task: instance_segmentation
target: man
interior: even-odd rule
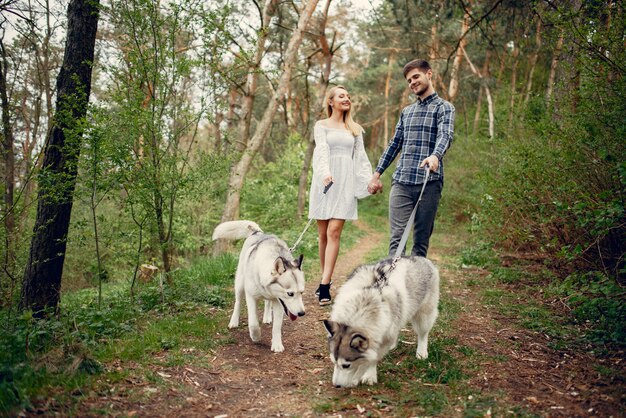
[[[395,171],[392,176],[392,185],[389,200],[389,214],[391,234],[389,249],[389,255],[394,256],[404,231],[411,214],[418,200],[425,177],[427,164],[430,171],[429,178],[414,220],[413,243],[411,255],[426,256],[437,210],[443,187],[443,158],[453,138],[455,107],[437,95],[432,84],[432,70],[428,62],[423,60],[412,60],[404,66],[403,72],[411,90],[417,96],[418,100],[404,109],[397,124],[394,137],[382,155],[368,187],[370,194],[383,190],[380,177],[399,153],[400,157]]]

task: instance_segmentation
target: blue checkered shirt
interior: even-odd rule
[[[424,170],[419,168],[421,161],[432,155],[437,156],[440,164],[437,172],[431,173],[429,180],[435,180],[443,177],[444,171],[442,159],[453,139],[455,109],[452,104],[433,93],[425,99],[416,102],[403,109],[395,130],[395,134],[379,161],[376,169],[381,175],[396,157],[400,153],[396,169],[392,176],[393,180],[403,184],[412,185],[422,184],[424,180]]]

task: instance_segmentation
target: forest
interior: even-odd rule
[[[609,0],[168,0],[0,0],[0,79],[2,200],[0,207],[0,416],[62,415],[93,416],[253,416],[617,416],[626,413],[626,347],[626,20],[624,2]],[[415,101],[401,71],[405,63],[417,57],[431,63],[435,92],[456,107],[454,140],[446,156],[445,185],[431,247],[442,278],[441,315],[432,338],[434,360],[415,360],[408,334],[381,367],[380,385],[341,393],[332,391],[325,332],[318,322],[329,312],[314,307],[290,334],[307,334],[299,349],[308,360],[292,358],[297,340],[287,339],[285,353],[274,354],[248,340],[245,327],[235,332],[225,328],[233,302],[232,288],[239,247],[212,240],[213,229],[221,222],[248,218],[292,245],[306,226],[314,147],[313,126],[324,114],[325,93],[340,84],[351,93],[354,119],[363,127],[366,151],[374,167],[392,138],[402,109]],[[359,222],[347,223],[337,267],[345,277],[358,265],[385,257],[389,237],[388,206],[391,170],[383,176],[384,192],[359,201]],[[266,375],[283,369],[290,393],[265,402],[266,393],[248,386],[255,366]],[[310,301],[319,272],[316,231],[312,225],[300,244]],[[525,368],[505,367],[518,350],[527,350]],[[265,387],[287,391],[284,380]],[[222,355],[243,361],[228,364]]]

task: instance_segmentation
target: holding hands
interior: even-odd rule
[[[368,185],[367,189],[370,194],[375,194],[383,191],[383,185],[381,181],[380,180],[380,173],[376,172],[375,172],[370,181]]]

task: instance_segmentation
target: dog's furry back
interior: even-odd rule
[[[235,240],[247,238],[255,232],[263,232],[259,225],[254,222],[246,220],[238,220],[236,221],[230,221],[219,224],[214,230],[212,238],[213,240],[220,239],[224,239]]]
[[[333,384],[337,387],[352,387],[361,383],[368,384],[377,383],[377,364],[388,351],[396,346],[401,329],[407,322],[411,323],[418,339],[416,357],[422,359],[427,358],[428,335],[438,315],[439,285],[439,275],[435,266],[428,260],[422,257],[404,257],[393,263],[392,259],[383,260],[375,264],[362,266],[356,269],[339,290],[329,319],[323,322],[329,335],[330,360],[334,363]]]
[[[401,258],[391,272],[391,259],[384,260],[373,265],[364,265],[357,268],[349,277],[336,296],[331,316],[331,320],[365,331],[372,340],[374,346],[387,345],[390,340],[395,340],[401,328],[422,309],[436,311],[439,297],[439,276],[437,270],[430,261],[424,258]],[[385,349],[379,355],[384,355]]]

